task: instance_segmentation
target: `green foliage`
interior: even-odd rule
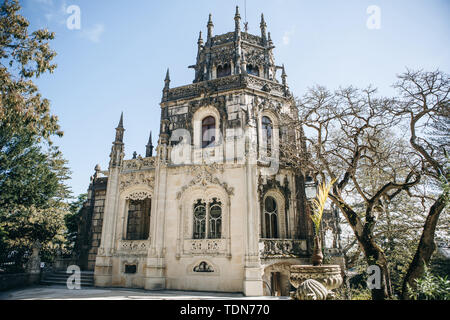
[[[48,72],[53,72],[57,65],[51,63],[56,54],[48,45],[55,35],[47,30],[39,30],[29,33],[29,22],[19,14],[20,8],[19,2],[14,0],[5,0],[0,6],[0,253],[0,266],[3,261],[14,262],[14,271],[22,269],[34,242],[41,241],[43,256],[50,256],[65,244],[65,229],[64,217],[68,210],[68,205],[64,202],[70,195],[70,191],[65,182],[69,177],[70,171],[58,148],[52,145],[51,136],[62,136],[56,116],[50,114],[50,102],[42,97],[32,79]]]
[[[87,194],[80,194],[76,200],[70,203],[69,207],[70,213],[65,216],[65,224],[67,229],[67,233],[66,237],[67,241],[67,246],[68,254],[71,255],[73,251],[77,252],[78,248],[76,246],[78,239],[78,234],[79,236],[78,230],[81,219],[82,208],[87,199]]]
[[[415,279],[416,285],[415,290],[408,286],[408,293],[411,299],[418,300],[450,300],[450,280],[447,279],[447,276],[443,277],[437,276],[432,273],[429,268],[425,267],[425,271],[423,276],[421,278]]]

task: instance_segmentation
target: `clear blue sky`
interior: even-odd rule
[[[70,0],[24,0],[22,13],[31,23],[31,29],[46,27],[57,34],[52,46],[57,52],[56,62],[58,67],[54,74],[44,76],[37,81],[43,96],[51,100],[52,112],[59,117],[65,136],[55,141],[61,148],[73,172],[70,184],[75,195],[86,192],[95,165],[99,163],[103,170],[107,168],[110,150],[121,111],[124,112],[126,158],[131,158],[133,151],[144,154],[150,129],[156,142],[159,132],[160,102],[166,68],[171,68],[171,87],[192,83],[194,73],[186,67],[195,63],[198,33],[201,29],[205,35],[208,14],[212,13],[216,34],[233,31],[235,6],[239,5],[244,19],[244,0],[165,0],[141,0],[125,1],[103,0],[90,1]],[[260,14],[263,12],[276,47],[275,56],[277,64],[285,63],[290,87],[296,96],[301,96],[308,87],[318,84],[334,89],[341,85],[365,86],[371,84],[379,88],[381,94],[389,95],[394,94],[390,86],[395,80],[395,75],[405,70],[405,66],[430,70],[438,68],[448,73],[450,69],[449,41],[450,37],[450,1],[382,0],[327,0],[313,1],[283,0],[275,1],[247,0],[247,18],[251,33],[259,34]],[[64,10],[71,5],[78,5],[81,10],[81,30],[68,30],[65,20],[70,16]],[[381,11],[381,29],[369,30],[365,23],[369,17],[366,11],[370,5],[377,5]]]

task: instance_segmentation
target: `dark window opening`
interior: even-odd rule
[[[202,120],[202,148],[210,147],[214,146],[215,141],[216,129],[216,122],[214,117],[210,116],[209,116]]]
[[[255,66],[251,64],[250,64],[248,65],[247,66],[247,73],[251,75],[258,76],[259,78],[260,74],[258,66]]]
[[[272,122],[269,117],[265,116],[262,119],[262,131],[263,137],[262,137],[265,147],[266,145],[267,151],[267,155],[271,157],[272,149],[273,130],[273,126]]]
[[[125,265],[125,273],[128,274],[135,274],[137,270],[137,266],[135,265]]]
[[[127,229],[126,240],[146,240],[149,238],[150,218],[151,204],[151,200],[152,199],[148,198],[144,200],[129,200],[128,210]]]
[[[223,77],[231,75],[231,65],[227,63],[222,66],[218,66],[217,69],[217,78]]]

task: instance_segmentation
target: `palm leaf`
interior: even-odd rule
[[[328,196],[330,190],[333,184],[335,183],[336,179],[333,179],[328,185],[324,182],[321,184],[319,186],[316,198],[312,201],[313,213],[311,216],[311,220],[312,220],[315,226],[316,235],[318,235],[323,215],[323,213]]]

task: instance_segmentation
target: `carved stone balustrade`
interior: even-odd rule
[[[260,255],[262,259],[270,259],[289,258],[298,257],[306,254],[307,248],[306,240],[282,239],[260,239],[259,245],[260,249]]]

